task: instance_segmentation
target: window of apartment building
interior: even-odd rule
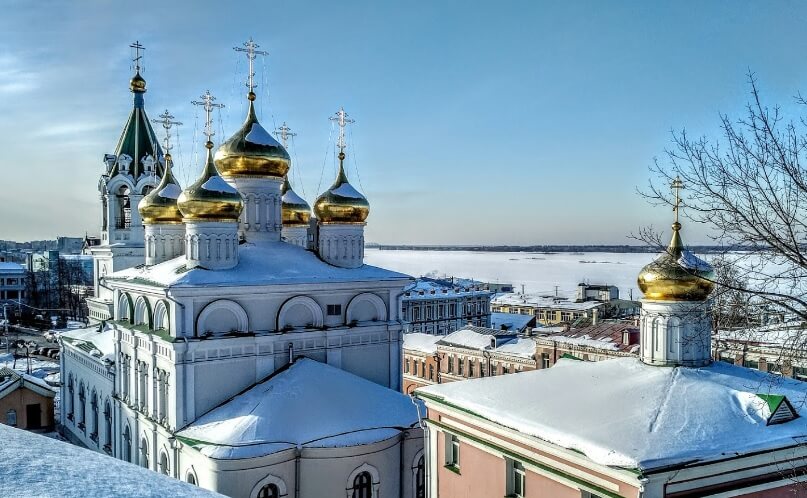
[[[497,374],[497,365],[495,364],[491,364],[490,371],[490,376],[496,376]]]
[[[507,459],[507,470],[508,474],[506,483],[507,487],[507,498],[524,498],[525,494],[526,475],[524,467],[522,463],[518,461]]]
[[[604,498],[599,495],[589,492],[590,491],[581,490],[581,498]]]
[[[561,312],[561,321],[571,321],[572,319],[572,314],[568,312]]]
[[[434,366],[433,364],[429,364],[429,367],[428,372],[429,370],[428,379],[431,381],[435,380],[434,379]]]
[[[431,305],[427,305],[425,309],[425,317],[427,320],[431,320],[433,317],[433,308]]]
[[[425,379],[426,373],[426,365],[425,361],[421,361],[421,374]]]
[[[792,369],[793,373],[793,377],[800,380],[807,380],[807,367],[795,366],[793,366]]]
[[[550,367],[550,361],[549,354],[547,353],[541,353],[541,369],[545,369]]]
[[[475,364],[473,360],[469,360],[468,363],[468,377],[474,377],[475,375]]]
[[[508,366],[506,365],[502,365],[502,374],[508,374],[510,372]]]
[[[416,361],[413,361],[413,367],[412,374],[415,376],[419,375],[418,374],[418,361],[414,360]]]
[[[413,307],[412,310],[412,320],[415,321],[419,321],[420,319],[420,308],[418,307]]]
[[[340,304],[331,304],[327,305],[327,315],[330,316],[340,316],[342,312],[342,308]]]
[[[410,360],[407,358],[404,363],[404,373],[409,373],[410,367]]]
[[[459,376],[464,376],[464,359],[462,358],[458,358],[457,363],[458,361],[457,368],[457,372]]]
[[[447,365],[447,369],[446,369],[449,374],[453,373],[453,367],[454,361],[453,357],[447,357],[446,360]]]
[[[446,465],[457,468],[460,466],[460,447],[458,437],[452,434],[446,434],[445,443],[445,447]]]
[[[449,306],[449,317],[455,317],[456,315],[456,303],[451,303]]]
[[[743,366],[748,368],[757,369],[759,368],[759,362],[755,360],[748,359],[746,358],[743,362]]]
[[[438,318],[440,318],[440,319],[444,318],[444,304],[443,306],[442,304],[438,306]]]
[[[720,353],[718,356],[718,361],[723,362],[734,365],[734,357],[728,354]]]

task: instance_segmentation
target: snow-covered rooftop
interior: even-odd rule
[[[481,296],[492,296],[493,292],[484,288],[484,284],[480,282],[464,279],[445,280],[428,277],[420,277],[404,290],[403,300],[426,300],[441,299],[462,297],[478,295]]]
[[[90,354],[101,359],[115,360],[114,341],[114,332],[112,328],[106,327],[102,330],[99,330],[99,326],[90,327],[66,331],[59,335],[72,343],[81,342],[92,344],[92,349],[89,350]]]
[[[784,346],[801,349],[801,347],[804,343],[804,335],[807,328],[807,322],[801,321],[792,321],[751,328],[734,330],[719,330],[715,335],[715,339],[726,341],[748,342],[766,346]]]
[[[494,349],[493,352],[497,354],[519,356],[525,358],[532,358],[535,354],[536,348],[536,344],[534,340],[530,338],[525,338],[517,338],[503,344]]]
[[[513,313],[507,313],[495,312],[491,314],[491,328],[512,330],[520,332],[526,328],[528,323],[534,319],[535,315],[528,315]]]
[[[0,480],[3,498],[43,497],[80,498],[103,496],[128,497],[211,497],[220,495],[163,475],[99,453],[50,438],[0,424]]]
[[[406,350],[415,351],[431,354],[437,351],[437,342],[444,338],[441,336],[423,333],[407,333],[403,335],[403,349]]]
[[[564,309],[574,311],[585,311],[596,308],[603,305],[603,303],[595,301],[576,302],[570,301],[564,298],[559,298],[534,294],[508,293],[506,294],[498,294],[492,299],[491,303],[497,305],[523,306],[541,308]]]
[[[562,447],[579,451],[598,464],[646,470],[670,465],[727,458],[741,454],[799,444],[807,433],[807,383],[801,382],[719,362],[703,368],[673,368],[649,366],[632,357],[597,362],[560,360],[554,368],[424,387],[415,391],[424,397],[447,402],[504,426]],[[771,409],[757,393],[786,395],[801,417],[778,425],[766,425]]]
[[[25,268],[21,265],[17,263],[9,262],[0,262],[0,272],[5,273],[25,273]]]
[[[418,422],[417,409],[408,396],[342,370],[310,359],[296,360],[291,366],[207,413],[178,433],[208,457],[220,459],[235,459],[262,456],[293,447],[340,447],[367,444],[391,438],[400,433],[401,429],[415,427]]]
[[[406,275],[368,265],[353,269],[341,268],[327,264],[321,260],[312,252],[286,242],[270,242],[258,244],[244,244],[239,247],[239,263],[232,269],[212,271],[200,268],[187,269],[184,255],[150,267],[142,266],[122,270],[107,276],[108,281],[128,281],[175,287],[266,285],[279,284],[324,282],[345,282],[391,280],[405,280],[411,278]]]

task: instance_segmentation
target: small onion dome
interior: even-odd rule
[[[216,169],[212,155],[213,143],[208,141],[205,146],[208,150],[206,164],[201,177],[194,183],[182,191],[178,199],[178,206],[183,216],[184,221],[215,221],[236,222],[243,208],[242,199],[237,190],[224,181]]]
[[[308,225],[311,215],[311,211],[310,207],[306,201],[293,191],[286,176],[282,189],[282,224],[285,226]]]
[[[145,79],[141,76],[139,72],[137,72],[130,81],[130,91],[137,93],[142,93],[146,92],[146,83]]]
[[[290,157],[284,147],[261,126],[257,119],[254,108],[254,93],[250,92],[250,101],[247,119],[239,130],[229,139],[221,145],[215,155],[216,166],[223,177],[272,177],[281,178],[285,176],[289,170],[290,164]]]
[[[144,224],[177,224],[182,223],[183,216],[178,207],[177,200],[182,191],[172,172],[172,160],[170,154],[166,154],[165,159],[165,169],[164,174],[159,185],[145,196],[138,204],[138,209]]]
[[[339,157],[340,163],[338,176],[333,185],[317,198],[314,207],[315,214],[321,223],[330,224],[355,224],[364,223],[369,214],[369,204],[366,198],[349,183],[344,171],[343,162],[346,154],[340,152]]]
[[[712,266],[700,259],[684,248],[680,235],[681,224],[676,222],[672,225],[673,235],[669,247],[652,262],[644,267],[638,277],[638,284],[646,299],[665,301],[705,301],[714,288]]]

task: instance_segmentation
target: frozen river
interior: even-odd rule
[[[629,298],[632,291],[635,298],[641,297],[636,281],[639,271],[657,255],[648,253],[549,253],[453,251],[424,251],[367,249],[365,261],[369,264],[386,268],[415,276],[453,276],[470,278],[490,282],[512,283],[517,291],[523,286],[527,292],[554,294],[556,285],[561,295],[572,296],[579,282],[617,285],[620,290],[620,297]]]

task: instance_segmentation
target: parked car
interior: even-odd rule
[[[58,342],[59,332],[53,330],[49,330],[43,334],[43,336],[47,342]]]

